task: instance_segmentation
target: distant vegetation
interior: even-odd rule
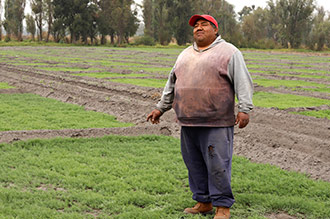
[[[142,5],[138,5],[132,0],[43,0],[5,0],[0,15],[4,14],[4,20],[0,22],[0,42],[2,38],[2,27],[6,30],[5,42],[13,40],[23,41],[23,21],[26,20],[26,30],[29,34],[31,40],[46,41],[54,41],[60,43],[91,44],[106,44],[108,40],[113,45],[120,45],[132,43],[146,45],[153,45],[157,44],[166,45],[173,41],[179,45],[184,45],[192,42],[192,29],[188,24],[189,19],[194,13],[214,15],[219,24],[219,32],[223,38],[239,47],[258,48],[298,48],[302,47],[317,50],[330,48],[330,15],[321,7],[317,8],[314,0],[284,0],[268,1],[266,8],[257,8],[253,5],[244,7],[237,15],[234,10],[234,6],[225,0],[143,0]],[[129,41],[135,35],[139,26],[138,10],[143,10],[144,36],[135,37],[134,42]],[[24,14],[25,4],[30,4],[33,14]]]

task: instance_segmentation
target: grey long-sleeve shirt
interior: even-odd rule
[[[253,84],[252,79],[249,73],[244,60],[242,53],[238,51],[233,54],[228,64],[228,77],[232,84],[233,84],[235,93],[238,100],[238,108],[239,112],[249,113],[253,108],[252,98],[253,94]],[[171,109],[174,97],[174,91],[176,79],[175,73],[175,69],[176,65],[174,65],[168,77],[168,80],[163,91],[161,99],[156,106],[156,109],[160,110],[163,113]],[[225,41],[219,36],[209,47],[203,50],[199,50],[195,42],[193,46],[195,51],[202,53]]]

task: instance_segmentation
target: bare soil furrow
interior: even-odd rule
[[[25,130],[19,131],[6,131],[0,132],[0,143],[11,143],[17,141],[23,140],[40,139],[44,139],[60,137],[65,138],[75,138],[79,137],[84,138],[97,137],[101,137],[107,135],[126,135],[130,136],[147,135],[155,134],[160,135],[169,135],[170,131],[169,133],[163,126],[156,128],[150,125],[145,126],[141,127],[140,126],[119,128],[100,128],[78,129],[74,129],[52,130],[28,130],[30,131]]]
[[[0,64],[0,70],[8,72],[2,74],[4,77],[12,75],[14,73],[21,76],[21,80],[25,81],[28,76],[35,78],[35,82],[37,81],[41,83],[43,79],[47,79],[53,81],[54,85],[59,84],[69,84],[73,86],[78,86],[82,88],[85,88],[102,92],[111,92],[111,94],[117,93],[121,96],[125,95],[130,96],[135,99],[145,100],[147,96],[149,97],[155,94],[153,92],[150,96],[150,91],[154,91],[154,88],[148,88],[140,87],[129,85],[125,85],[109,81],[105,81],[101,79],[91,78],[86,79],[86,77],[73,76],[69,74],[65,73],[56,72],[56,73],[49,72],[45,72],[38,70],[31,69],[27,70],[24,70],[15,66],[7,65]],[[160,89],[156,89],[156,93],[160,91]],[[6,73],[10,72],[10,74]]]

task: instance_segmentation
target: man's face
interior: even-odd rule
[[[194,39],[198,46],[201,47],[205,47],[209,45],[215,40],[218,29],[213,27],[208,20],[200,19],[195,23],[193,31]]]

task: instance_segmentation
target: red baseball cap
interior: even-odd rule
[[[212,23],[218,28],[218,24],[217,22],[212,16],[208,15],[201,15],[195,14],[197,15],[194,15],[190,18],[189,23],[190,26],[194,26],[197,20],[202,19],[204,19]]]

